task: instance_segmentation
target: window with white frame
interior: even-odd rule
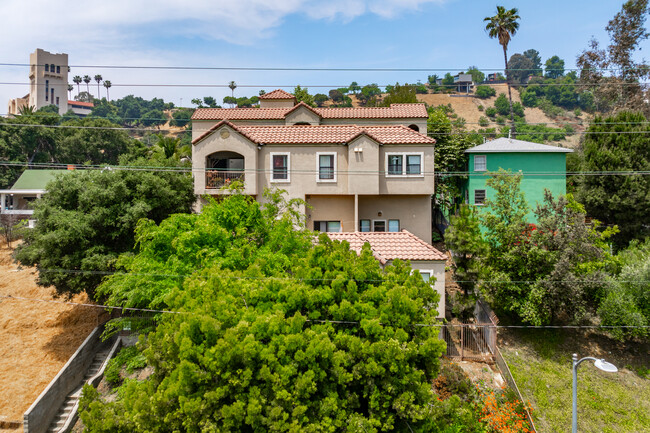
[[[422,176],[423,174],[422,166],[423,158],[423,152],[417,153],[386,153],[386,175],[390,177],[403,176]]]
[[[314,221],[314,231],[327,232],[341,232],[341,221]]]
[[[475,155],[474,158],[474,171],[485,171],[487,170],[486,161],[486,155]]]
[[[422,278],[425,282],[430,282],[433,274],[433,272],[429,270],[421,270],[419,271]]]
[[[483,205],[485,204],[486,194],[486,190],[484,189],[478,189],[474,191],[474,204],[477,205]]]
[[[290,166],[290,153],[271,153],[271,182],[290,182],[290,172],[289,174]]]
[[[336,153],[327,153],[317,152],[317,164],[318,176],[317,180],[320,182],[336,182]]]
[[[376,232],[385,232],[386,230],[386,220],[373,220],[373,231]]]

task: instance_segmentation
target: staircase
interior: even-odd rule
[[[70,429],[76,419],[79,398],[81,397],[83,385],[99,373],[111,351],[111,346],[103,348],[100,352],[97,353],[85,375],[82,384],[67,396],[63,404],[54,418],[46,433],[62,433]]]

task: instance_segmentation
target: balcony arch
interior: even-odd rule
[[[221,151],[210,154],[206,158],[206,189],[219,189],[235,181],[245,182],[245,160],[244,156],[238,153],[229,151]]]

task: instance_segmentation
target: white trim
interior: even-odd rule
[[[432,269],[414,269],[414,271],[418,271],[422,276],[422,273],[426,273],[429,274],[429,280],[425,282],[432,286],[433,286],[436,281],[435,278],[434,270]],[[433,282],[432,280],[433,278]]]
[[[375,223],[378,222],[383,222],[384,224],[384,231],[382,232],[388,232],[387,221],[388,220],[382,219],[373,219],[372,222],[372,227],[371,225],[372,232],[376,232],[375,227]],[[381,231],[380,233],[382,233]]]
[[[290,152],[270,152],[270,183],[290,183],[291,169],[290,156]],[[274,171],[273,162],[274,156],[287,156],[287,179],[274,179]]]
[[[418,177],[424,177],[424,152],[385,152],[385,177],[389,178]],[[420,174],[407,174],[407,155],[420,155]],[[394,155],[402,156],[402,174],[389,174],[389,163],[388,165],[389,157]]]
[[[338,152],[316,152],[316,181],[319,183],[337,183],[337,160]],[[333,179],[320,179],[320,155],[328,155],[333,156]]]
[[[487,171],[487,160],[486,155],[475,155],[473,161],[474,161],[474,165],[473,170],[477,172],[482,172]],[[477,159],[480,159],[478,158],[482,158],[483,162],[483,167],[485,168],[479,169],[477,167]]]

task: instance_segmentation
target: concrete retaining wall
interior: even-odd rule
[[[24,433],[45,433],[49,427],[52,420],[57,413],[68,394],[74,390],[81,383],[97,352],[98,346],[102,344],[100,337],[104,329],[104,324],[94,329],[55,377],[25,413],[23,419],[23,425]]]

